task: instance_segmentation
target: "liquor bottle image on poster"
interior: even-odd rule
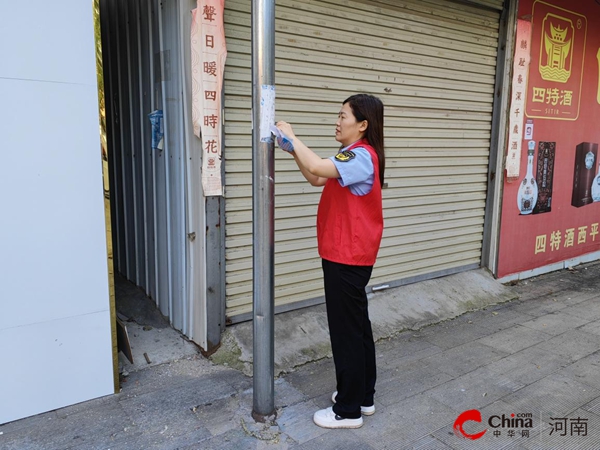
[[[598,167],[598,171],[595,177],[592,182],[592,184],[591,193],[593,202],[600,202],[600,167]]]
[[[556,142],[550,142],[540,141],[538,144],[538,149],[536,175],[536,179],[538,187],[538,193],[536,205],[533,210],[533,214],[551,212],[553,178],[555,159],[555,154]]]
[[[575,207],[579,207],[587,205],[593,202],[591,190],[593,181],[596,173],[596,166],[598,147],[597,143],[582,142],[576,147],[574,171],[572,198],[571,204]]]
[[[533,163],[535,148],[535,141],[529,141],[528,146],[528,160],[527,171],[525,177],[520,184],[517,197],[518,208],[521,215],[527,215],[532,213],[537,202],[538,194],[538,186],[533,174]]]

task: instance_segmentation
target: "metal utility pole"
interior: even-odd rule
[[[253,130],[252,134],[253,208],[253,407],[252,414],[255,420],[264,422],[266,416],[272,415],[275,411],[274,402],[274,144],[269,128],[274,120],[275,0],[252,0],[252,116]]]

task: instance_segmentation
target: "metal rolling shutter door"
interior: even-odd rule
[[[386,187],[384,191],[385,225],[384,237],[371,284],[420,277],[472,267],[480,263],[498,33],[499,10],[441,0],[363,1],[279,0],[276,9],[276,60],[277,118],[291,121],[297,134],[317,153],[327,157],[337,150],[332,131],[341,102],[355,92],[369,92],[381,97],[386,107]],[[228,55],[225,78],[226,261],[227,318],[234,321],[249,319],[252,306],[251,142],[250,3],[244,0],[227,0],[225,17]],[[291,158],[276,150],[275,283],[276,308],[282,309],[322,296],[321,268],[316,248],[315,218],[320,189],[306,184]],[[489,5],[500,1],[483,1]]]

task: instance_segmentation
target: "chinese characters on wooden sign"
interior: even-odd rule
[[[525,20],[518,20],[513,69],[513,74],[509,121],[508,150],[506,162],[507,177],[508,181],[516,181],[519,176],[523,130],[523,125],[528,71],[530,60],[530,47],[531,23]]]
[[[223,195],[223,190],[221,176],[221,155],[222,151],[221,132],[222,117],[221,98],[225,61],[227,53],[225,41],[223,16],[224,8],[224,0],[198,0],[196,9],[192,10],[191,43],[192,89],[192,117],[194,134],[202,140],[202,185],[205,196]]]

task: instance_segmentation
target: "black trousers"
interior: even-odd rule
[[[375,349],[365,289],[371,276],[373,266],[353,266],[322,260],[327,313],[336,377],[338,394],[333,409],[339,416],[347,418],[361,418],[360,406],[372,406],[375,391],[376,371]]]

